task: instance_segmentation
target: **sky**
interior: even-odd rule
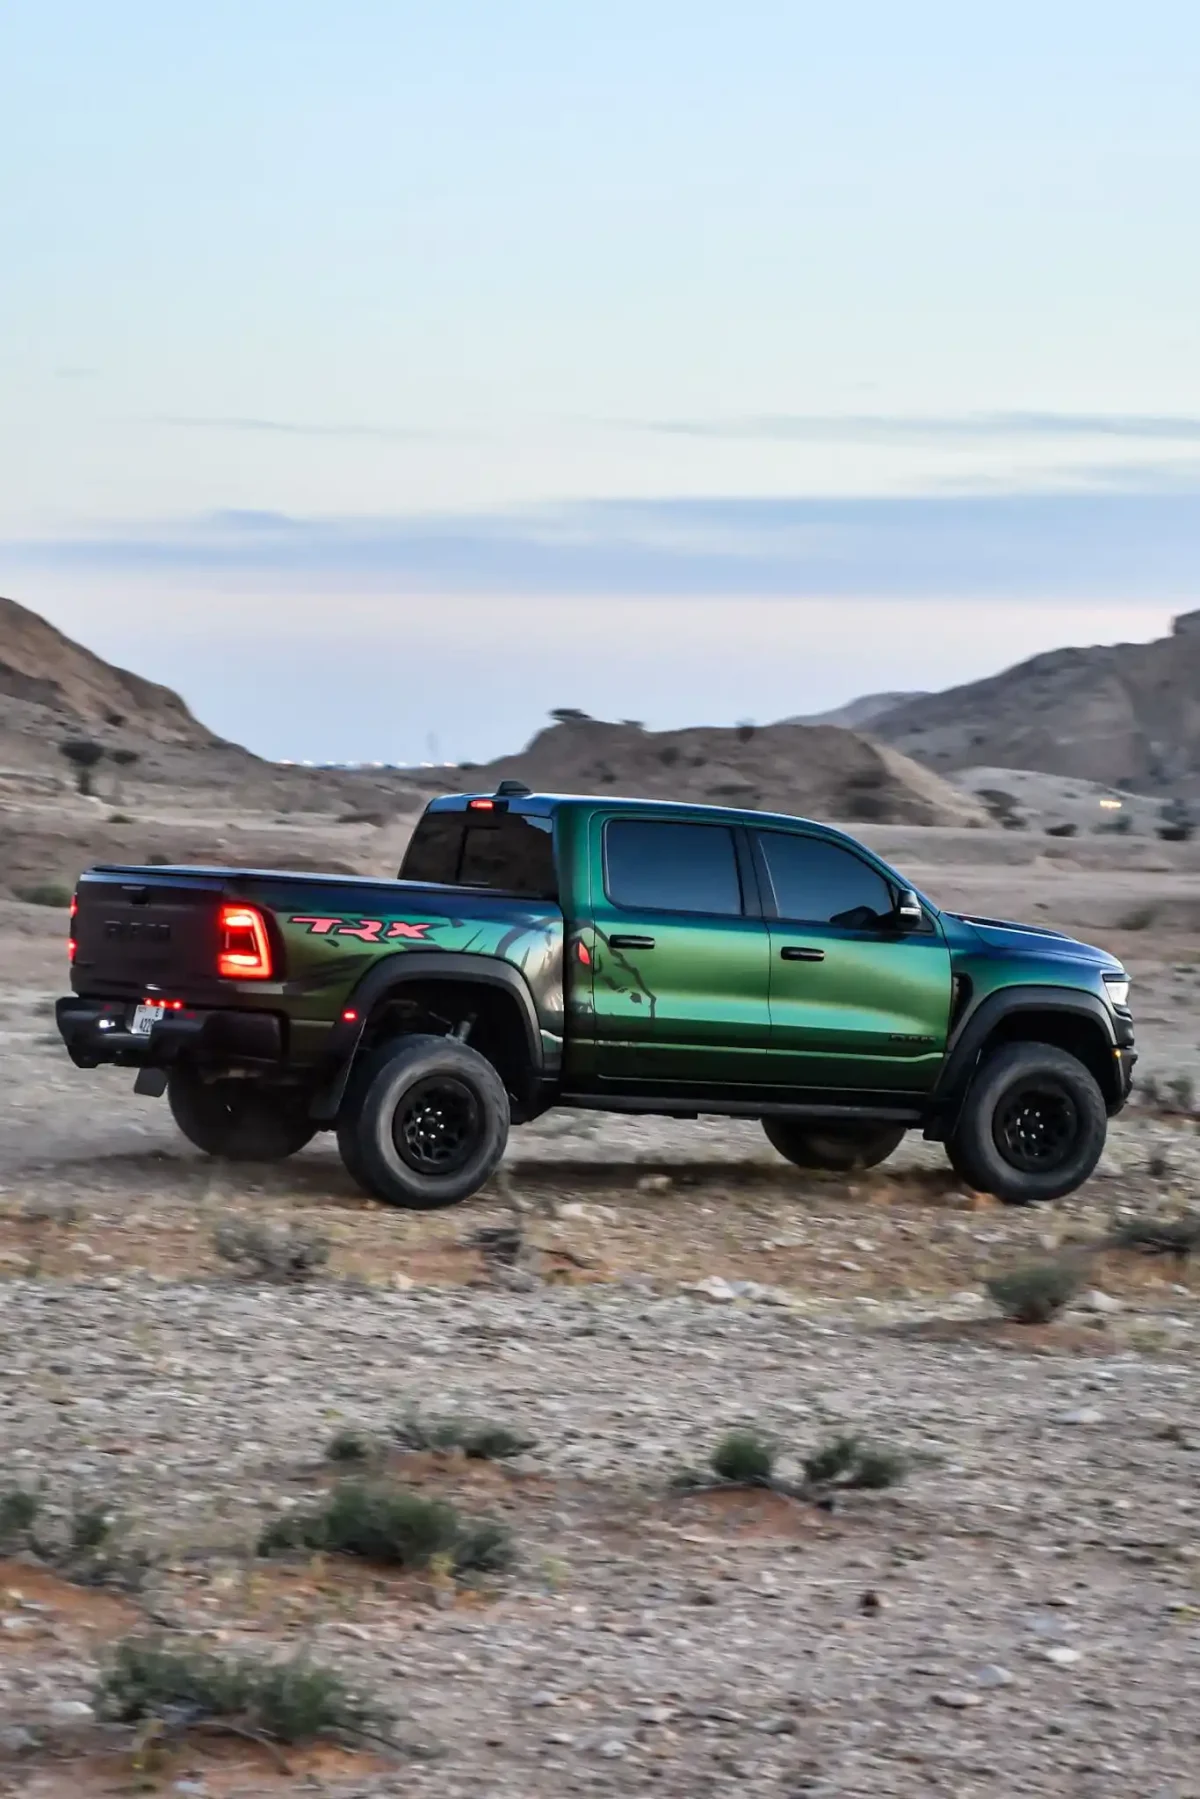
[[[0,588],[109,657],[179,688],[207,723],[267,754],[312,759],[480,759],[514,749],[560,704],[663,726],[802,715],[874,689],[944,687],[1062,643],[1149,639],[1200,598],[1200,11],[1188,0],[1010,0],[1002,9],[916,0],[605,0],[376,0],[212,0],[202,9],[120,0],[0,8]]]

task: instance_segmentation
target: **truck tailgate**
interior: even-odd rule
[[[214,875],[148,870],[90,870],[79,880],[72,934],[75,943],[73,983],[78,992],[136,999],[149,992],[174,993],[197,1002],[218,995],[217,966],[220,909],[229,884]]]

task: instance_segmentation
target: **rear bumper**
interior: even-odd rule
[[[133,1007],[129,1000],[93,999],[74,995],[57,1000],[56,1023],[72,1061],[79,1067],[91,1068],[106,1064],[134,1067],[168,1067],[180,1059],[231,1064],[277,1064],[283,1059],[283,1032],[280,1018],[272,1013],[216,1009],[189,1009],[169,1014],[155,1024],[148,1036],[134,1035],[127,1027]]]

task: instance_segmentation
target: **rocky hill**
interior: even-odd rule
[[[948,772],[974,766],[1026,769],[1077,777],[1136,792],[1200,800],[1200,610],[1176,618],[1170,637],[1151,642],[1062,650],[1036,656],[996,676],[904,702],[872,719],[871,733],[933,769]]]
[[[904,704],[929,697],[925,691],[891,692],[866,695],[852,700],[841,706],[816,714],[798,716],[786,722],[813,725],[826,724],[861,730],[869,729],[878,718]]]
[[[985,821],[983,806],[902,754],[848,730],[787,722],[767,726],[705,727],[659,732],[582,717],[567,718],[539,733],[522,753],[459,772],[456,780],[437,784],[486,789],[501,778],[516,778],[539,790],[685,800],[802,814],[836,821],[968,825]]]

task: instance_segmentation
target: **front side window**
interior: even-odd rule
[[[646,819],[611,819],[605,829],[605,886],[612,903],[628,909],[737,916],[743,911],[740,881],[732,832],[724,826]]]
[[[839,845],[819,838],[764,831],[757,837],[772,889],[778,918],[789,921],[830,925],[853,930],[873,930],[889,924],[895,913],[891,890],[881,875],[858,856]]]

